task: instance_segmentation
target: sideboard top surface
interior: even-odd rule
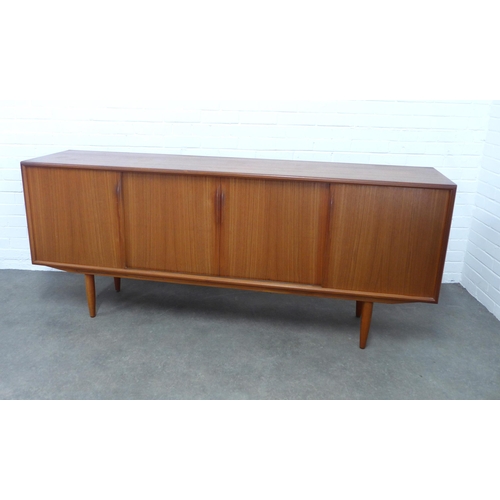
[[[308,161],[243,158],[137,153],[108,152],[70,150],[23,161],[20,165],[27,166],[72,168],[80,167],[107,170],[114,169],[128,171],[145,171],[163,173],[186,173],[202,175],[233,176],[285,179],[289,178],[313,181],[402,185],[452,189],[456,188],[455,184],[435,169],[430,167],[417,167],[382,165],[373,165]]]

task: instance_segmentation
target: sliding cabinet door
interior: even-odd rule
[[[41,167],[23,167],[23,179],[27,197],[29,230],[32,244],[32,257],[35,262],[55,264],[73,264],[92,267],[120,268],[122,263],[120,251],[119,218],[117,191],[120,173],[108,171]]]
[[[436,298],[441,278],[442,261],[446,249],[447,217],[451,191],[439,189],[427,189],[381,186],[346,185],[332,185],[333,206],[330,221],[330,238],[327,253],[326,287],[341,290],[369,292],[399,296],[431,299]]]
[[[209,275],[218,275],[218,179],[204,176],[130,173],[123,173],[123,199],[126,264],[129,268]]]
[[[323,183],[269,180],[237,179],[225,179],[222,184],[223,202],[221,232],[221,275],[232,277],[309,284],[321,284],[323,250],[328,208],[328,185]]]

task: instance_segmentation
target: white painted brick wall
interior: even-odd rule
[[[492,312],[500,320],[500,101],[496,101],[491,104],[490,118],[478,180],[477,191],[468,244],[464,262],[464,266],[462,282],[466,289]]]
[[[435,167],[459,185],[444,276],[444,282],[460,282],[471,221],[471,208],[477,188],[477,180],[489,118],[490,101],[341,101],[329,102],[295,101],[7,101],[0,103],[0,268],[32,269],[29,255],[19,162],[24,159],[68,149],[84,149],[312,160],[317,161],[352,162]]]

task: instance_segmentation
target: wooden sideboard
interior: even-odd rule
[[[118,291],[121,277],[356,300],[356,316],[361,317],[360,348],[366,345],[374,302],[394,303],[417,302],[437,303],[439,294],[457,185],[432,168],[424,168],[292,161],[83,151],[67,151],[21,162],[32,263],[84,274],[90,316],[96,316],[94,274],[113,276]]]

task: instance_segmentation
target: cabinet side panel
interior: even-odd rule
[[[330,223],[330,238],[325,287],[345,290],[394,294],[409,296],[435,298],[436,284],[440,278],[440,264],[449,206],[449,190],[376,186],[333,185],[333,207]]]
[[[443,229],[443,234],[441,248],[441,252],[440,261],[438,269],[438,278],[436,281],[436,285],[434,295],[435,300],[437,301],[440,293],[441,284],[446,260],[447,250],[449,239],[456,194],[456,186],[448,191],[449,194],[448,201],[447,211],[445,223]]]
[[[36,254],[35,243],[34,228],[31,213],[32,213],[31,206],[29,191],[29,183],[27,171],[28,171],[28,167],[25,166],[21,166],[24,199],[26,211],[27,224],[29,237],[30,253],[32,262],[36,261]]]
[[[327,227],[328,195],[328,184],[290,181],[278,181],[239,179],[226,179],[221,185],[225,198],[221,242],[221,275],[233,277],[307,284],[321,284],[324,238]]]
[[[217,196],[218,179],[210,177],[174,175],[123,173],[123,201],[126,256],[127,267],[131,268],[164,271],[214,275],[218,275],[218,245]]]
[[[30,167],[25,169],[25,181],[28,187],[31,223],[30,238],[33,238],[34,261],[108,267],[120,267],[119,227],[117,198],[115,193],[119,177],[119,173],[104,171]]]

